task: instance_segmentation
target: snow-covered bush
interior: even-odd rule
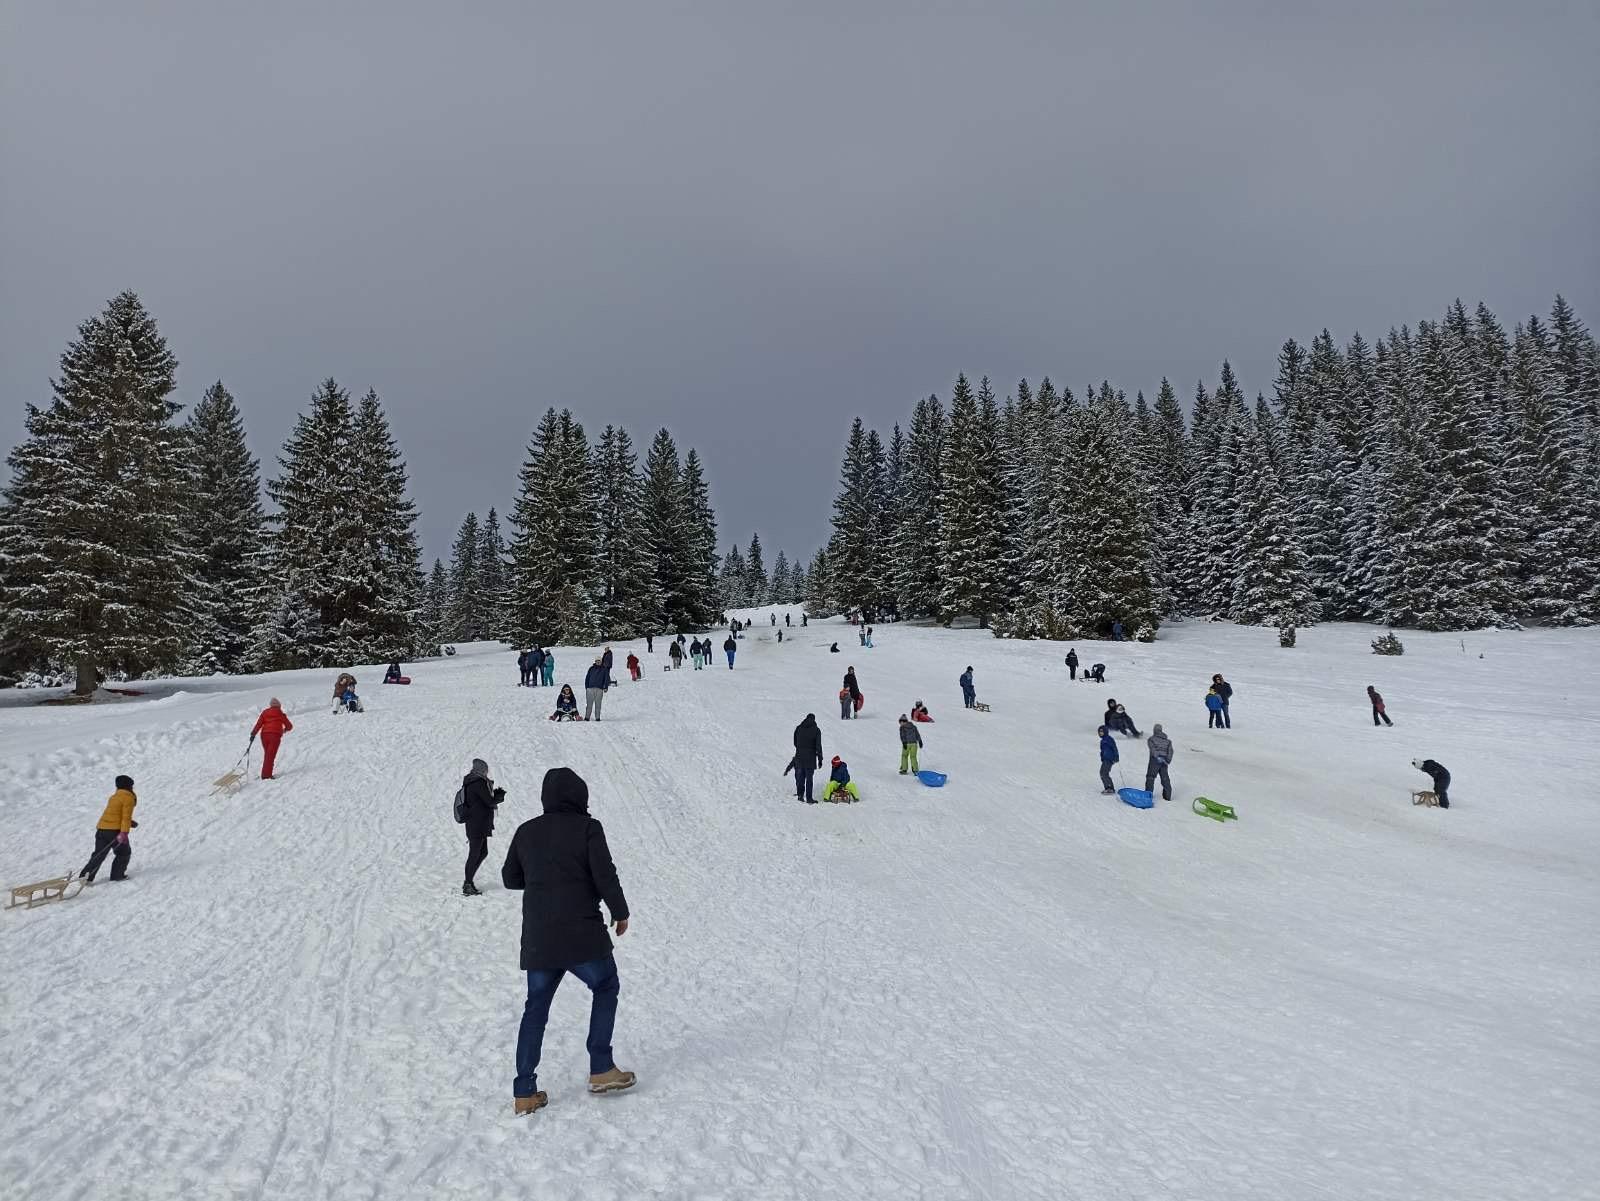
[[[1390,632],[1372,641],[1371,645],[1375,654],[1397,656],[1404,654],[1404,646],[1394,633]]]

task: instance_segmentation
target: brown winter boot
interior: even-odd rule
[[[621,1091],[633,1087],[637,1079],[633,1072],[621,1070],[615,1067],[604,1073],[591,1075],[589,1079],[589,1090],[591,1094],[601,1094]]]
[[[520,1116],[529,1115],[546,1106],[548,1099],[546,1092],[538,1091],[527,1097],[518,1097],[514,1099],[514,1116]]]

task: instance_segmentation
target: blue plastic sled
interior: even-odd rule
[[[942,787],[947,781],[947,775],[929,770],[919,770],[916,774],[918,779],[925,785],[932,788]]]
[[[1118,790],[1118,795],[1122,801],[1131,806],[1143,809],[1149,809],[1153,807],[1153,796],[1151,792],[1131,787],[1125,787]]]

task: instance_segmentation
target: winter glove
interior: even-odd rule
[[[128,832],[119,832],[115,841],[116,845],[121,846],[127,846],[129,841]]]
[[[498,787],[493,790],[492,796],[494,804],[498,805],[503,802],[507,795],[504,787]]]

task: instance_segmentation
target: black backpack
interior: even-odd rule
[[[465,824],[465,807],[466,801],[464,787],[456,792],[453,803],[453,814],[455,822],[459,824]]]

